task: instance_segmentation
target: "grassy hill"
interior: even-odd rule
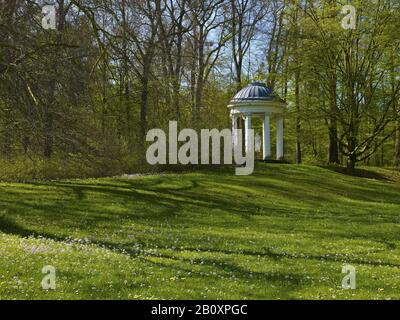
[[[0,299],[21,298],[65,298],[176,299],[340,299],[345,298],[400,299],[400,186],[398,174],[388,170],[375,171],[363,177],[351,177],[329,169],[307,166],[259,164],[253,176],[237,178],[231,170],[137,177],[130,179],[101,179],[22,184],[0,184]],[[48,292],[41,289],[42,267],[50,264],[57,269],[57,290]],[[341,289],[344,263],[352,264],[357,270],[357,289],[349,291]]]

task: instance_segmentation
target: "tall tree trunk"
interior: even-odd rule
[[[299,51],[301,46],[300,37],[301,30],[300,29],[300,16],[299,9],[300,8],[296,7],[294,13],[293,21],[294,27],[293,33],[294,39],[294,46],[293,50],[294,64],[295,97],[296,111],[296,163],[301,165],[302,161],[302,157],[301,134],[301,119],[300,114],[301,108],[300,104],[301,102],[300,91],[301,86],[300,81],[301,74],[300,55]]]
[[[141,88],[140,111],[140,143],[144,146],[146,136],[147,132],[147,121],[148,105],[149,91],[149,87],[151,72],[151,66],[153,62],[153,57],[155,45],[154,42],[155,33],[154,32],[152,39],[148,48],[147,49],[146,53],[143,58],[143,72],[141,76]]]
[[[52,98],[51,98],[48,106],[46,106],[44,114],[44,118],[43,135],[44,135],[43,140],[43,156],[48,159],[50,159],[52,155],[53,151],[53,144],[54,140],[53,131],[53,123],[54,119],[53,115],[52,106],[56,99]]]
[[[195,97],[194,112],[195,110],[194,116],[195,124],[198,124],[198,120],[200,119],[200,113],[202,106],[202,102],[204,86],[204,77],[206,65],[205,62],[205,43],[203,31],[202,26],[200,26],[198,36],[199,34],[198,42],[197,51],[198,49],[197,56],[198,60],[197,63],[198,67],[196,81]]]
[[[4,128],[4,134],[2,134],[1,148],[1,152],[4,158],[9,159],[11,159],[12,155],[12,135],[11,137],[12,129],[12,116],[11,109],[8,105],[5,111],[4,109],[4,119],[2,119],[1,124]]]
[[[296,111],[296,163],[301,165],[302,161],[302,155],[301,136],[301,127],[300,108],[301,110],[300,103],[300,73],[299,66],[297,67],[295,78],[295,89]]]
[[[60,63],[59,59],[58,50],[56,50],[53,63],[53,73],[49,85],[49,99],[44,107],[44,113],[43,136],[43,156],[48,159],[50,159],[53,153],[54,135],[54,119],[56,99],[56,86],[58,74],[59,64]],[[57,48],[61,45],[62,41],[62,33],[64,29],[65,23],[64,0],[59,0],[58,3],[59,4],[58,8],[56,32],[56,38],[55,43]]]
[[[350,135],[348,139],[348,147],[347,166],[347,171],[350,175],[355,173],[355,169],[357,162],[357,158],[356,151],[357,141],[356,136],[354,133],[354,128],[352,127],[351,126],[350,131],[354,134],[350,134]]]
[[[176,120],[180,120],[181,117],[180,98],[183,62],[183,52],[184,36],[187,31],[185,28],[184,21],[185,20],[187,0],[179,0],[176,4],[179,8],[177,12],[175,8],[167,6],[166,12],[173,21],[169,26],[169,22],[164,20],[164,10],[161,6],[161,1],[157,0],[156,3],[157,18],[159,27],[159,34],[161,46],[161,56],[163,72],[164,77],[169,80],[172,90],[172,95],[168,89],[168,94],[166,94],[167,104],[171,106],[171,110],[174,110],[176,115]]]
[[[395,130],[395,145],[394,164],[396,167],[400,167],[400,109],[398,95],[396,91],[396,69],[394,59],[395,59],[393,53],[391,56],[391,83],[393,99],[393,111],[396,115]]]
[[[329,156],[328,163],[331,164],[340,164],[339,153],[338,140],[337,133],[338,135],[337,124],[336,119],[330,119],[329,122],[329,127],[330,125],[329,132]]]
[[[197,99],[198,91],[197,87],[198,83],[198,78],[197,73],[199,72],[198,68],[199,54],[199,29],[197,23],[197,17],[198,16],[194,15],[193,20],[193,32],[194,34],[192,48],[192,54],[190,66],[191,68],[190,73],[191,81],[190,85],[191,89],[192,107],[192,124],[193,128],[196,124],[197,116]]]
[[[347,166],[347,172],[350,174],[354,174],[356,165],[356,160],[354,156],[355,155],[350,155],[349,157],[348,155]]]
[[[8,159],[11,158],[12,146],[12,126],[13,122],[12,115],[12,109],[8,101],[3,100],[5,105],[4,114],[4,119],[1,119],[1,123],[4,128],[1,141],[1,152],[4,157]],[[2,15],[3,23],[7,26],[13,25],[14,21],[14,15],[17,9],[17,0],[9,0],[0,4],[2,10],[4,11]],[[8,65],[13,59],[11,52],[5,46],[4,51],[2,48],[2,53],[5,57],[0,60],[5,60],[5,64]],[[8,42],[8,40],[12,37],[6,28],[6,32],[0,33],[0,43]]]
[[[400,167],[400,117],[399,117],[396,122],[396,132],[395,149],[395,166]]]
[[[177,46],[175,71],[173,87],[173,102],[175,106],[177,120],[179,121],[181,117],[180,102],[181,79],[183,64],[183,51],[184,35],[185,31],[184,22],[186,10],[186,0],[183,0],[181,4],[181,12],[178,19],[177,32],[178,34],[176,48]]]
[[[176,120],[179,121],[181,117],[180,104],[180,87],[181,87],[179,78],[177,78],[173,80],[173,98],[172,100],[175,107],[176,116]]]
[[[146,139],[147,123],[147,113],[148,105],[149,83],[149,76],[148,72],[147,67],[144,69],[144,73],[141,80],[142,87],[141,89],[140,110],[140,142],[144,147],[145,137]]]
[[[378,167],[381,165],[380,161],[381,159],[378,152],[376,152],[374,156],[374,165]],[[374,149],[377,150],[378,150],[378,145],[376,141],[374,144]]]
[[[243,88],[242,85],[242,65],[237,65],[235,69],[236,69],[236,75],[235,79],[236,85],[236,92],[238,92]]]
[[[128,46],[127,35],[127,31],[126,33],[128,27],[127,23],[126,4],[126,0],[121,0],[122,22],[122,44],[123,56],[121,76],[121,97],[123,97],[123,103],[125,106],[125,134],[127,141],[128,145],[128,149],[131,153],[133,150],[133,139],[132,116],[132,107],[130,99],[129,67]]]
[[[330,98],[330,111],[328,120],[329,138],[329,153],[328,164],[340,164],[339,154],[338,137],[338,133],[336,116],[338,111],[337,109],[336,94],[337,86],[336,81],[337,81],[335,76],[332,80]]]

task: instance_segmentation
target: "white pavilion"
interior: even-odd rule
[[[250,136],[249,132],[252,126],[252,117],[261,117],[263,121],[263,159],[267,160],[271,158],[271,137],[270,130],[271,118],[276,120],[277,134],[276,157],[278,161],[283,160],[284,156],[284,119],[283,115],[286,107],[286,103],[276,95],[263,83],[255,82],[237,93],[228,106],[231,112],[232,124],[232,130],[239,129],[239,122],[242,118],[244,122],[245,140],[246,150],[248,150]],[[238,144],[238,137],[234,136],[234,143]]]

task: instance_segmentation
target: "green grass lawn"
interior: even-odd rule
[[[351,177],[328,169],[306,166],[259,164],[253,176],[237,178],[232,170],[160,175],[123,179],[77,180],[54,182],[38,182],[26,184],[0,184],[0,299],[276,299],[400,299],[400,179],[390,170],[376,170],[369,178]],[[46,265],[53,265],[57,271],[57,288],[54,292],[41,290],[42,268]],[[357,289],[348,291],[341,288],[343,276],[342,268],[345,263],[351,264],[357,270]]]

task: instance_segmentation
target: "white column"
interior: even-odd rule
[[[283,137],[284,131],[284,124],[283,115],[278,115],[277,120],[277,160],[282,160],[284,156],[284,141]]]
[[[238,146],[239,141],[239,137],[237,132],[238,128],[238,121],[239,117],[236,115],[232,114],[231,116],[232,120],[232,137],[233,145],[234,147]]]
[[[266,160],[271,156],[271,151],[270,132],[270,115],[266,113],[264,118],[263,125],[263,159]]]
[[[245,142],[246,152],[249,151],[250,142],[250,138],[251,122],[251,114],[249,113],[245,115]]]

